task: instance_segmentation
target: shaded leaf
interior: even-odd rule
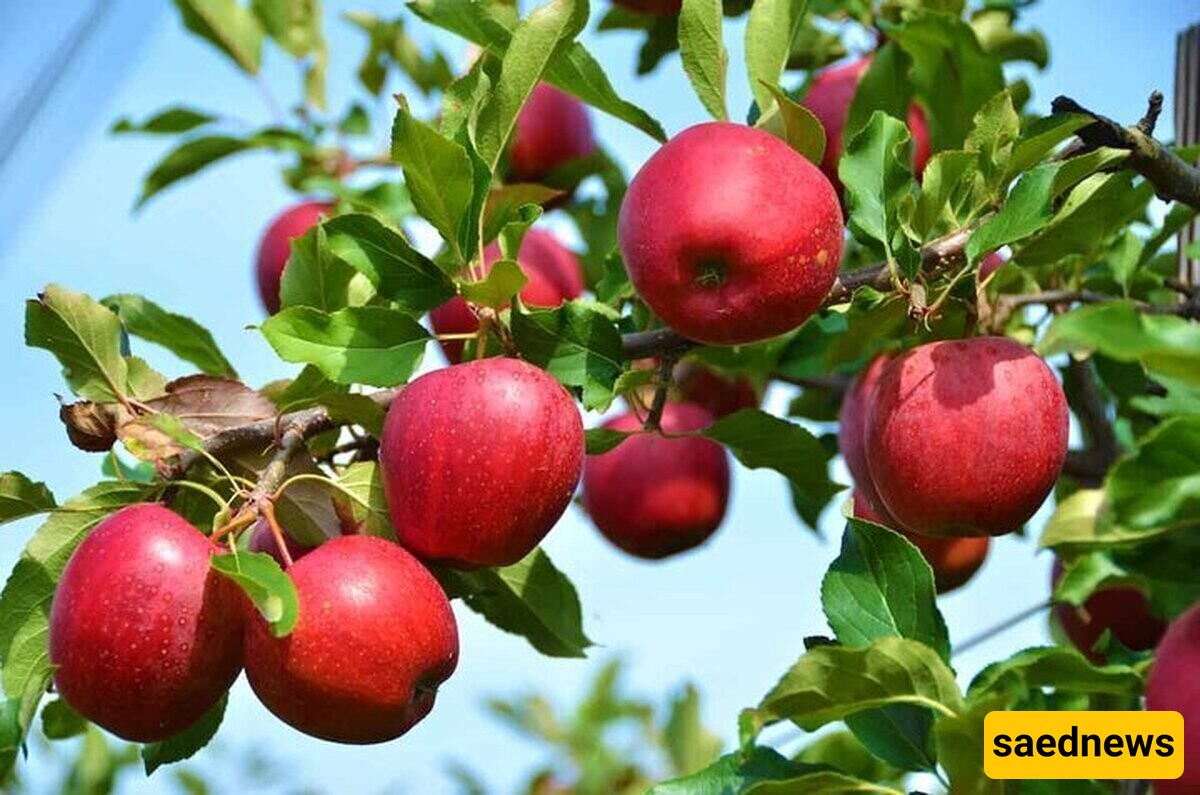
[[[153,774],[160,766],[186,760],[203,748],[213,739],[223,720],[228,700],[228,694],[224,694],[196,723],[174,736],[162,741],[143,745],[141,751],[146,776]]]
[[[242,552],[216,555],[212,559],[212,568],[237,584],[251,601],[268,624],[274,637],[287,637],[295,627],[299,614],[298,598],[294,584],[272,556],[259,552]]]
[[[236,377],[236,371],[218,348],[210,332],[196,321],[184,316],[168,312],[142,296],[130,294],[118,294],[102,299],[101,303],[117,314],[122,324],[129,333],[164,347],[182,359],[195,365],[203,372],[210,375]]]
[[[396,303],[400,309],[410,313],[422,313],[440,305],[454,295],[453,283],[433,262],[416,251],[399,232],[388,227],[373,216],[351,212],[326,221],[323,226],[330,250],[339,258],[366,276],[382,298]]]
[[[622,341],[613,320],[584,301],[570,301],[556,309],[524,311],[514,307],[511,318],[512,330],[517,347],[526,360],[546,370],[564,385],[582,388],[584,407],[589,410],[606,408],[612,402],[614,386],[623,369]]]

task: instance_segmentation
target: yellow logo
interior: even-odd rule
[[[984,725],[984,772],[993,779],[1174,779],[1182,775],[1184,768],[1184,722],[1180,713],[1171,711],[1013,712],[994,711],[986,715]]]

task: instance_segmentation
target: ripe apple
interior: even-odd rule
[[[401,544],[419,557],[465,568],[510,565],[529,554],[565,511],[580,477],[584,447],[583,424],[573,399],[551,376],[533,365],[510,358],[492,358],[463,363],[426,374],[409,384],[389,407],[381,442],[380,463],[391,518]]]
[[[1157,648],[1154,662],[1148,675],[1145,693],[1146,709],[1154,711],[1178,711],[1184,718],[1184,738],[1200,738],[1200,678],[1196,675],[1200,666],[1200,604],[1194,606],[1171,622]],[[1179,779],[1155,781],[1154,786],[1155,795],[1193,795],[1200,790],[1200,744],[1192,739],[1184,744],[1184,772]]]
[[[861,491],[861,485],[856,485],[853,502],[855,516],[896,531],[916,546],[933,570],[936,591],[940,594],[959,588],[971,579],[984,563],[990,549],[991,537],[959,537],[939,538],[925,536],[896,527],[891,519],[875,507]]]
[[[876,385],[865,436],[870,478],[888,513],[905,529],[930,536],[998,535],[1016,530],[1035,513],[1054,485],[1066,456],[1068,436],[1068,409],[1061,387],[1047,365],[1027,348],[1001,336],[937,342],[914,348],[887,364]]]
[[[760,397],[752,382],[745,378],[727,378],[701,365],[686,361],[675,368],[674,379],[683,401],[697,405],[709,412],[715,420],[744,409],[759,407]]]
[[[587,107],[578,99],[549,84],[541,83],[536,86],[518,115],[508,151],[511,181],[520,182],[540,182],[553,172],[575,160],[590,156],[597,150]]]
[[[645,433],[629,437],[616,448],[604,454],[588,457],[584,468],[582,504],[602,534],[622,550],[640,558],[661,559],[699,546],[717,530],[725,514],[730,487],[730,474],[725,451],[718,443],[701,437],[669,438],[659,434]],[[711,425],[713,417],[701,407],[685,403],[670,403],[664,409],[661,426],[666,434],[681,434]],[[634,414],[624,414],[606,422],[603,427],[620,431],[637,431],[643,426]]]
[[[519,293],[522,303],[532,307],[555,307],[582,294],[584,287],[582,269],[576,254],[562,244],[553,234],[537,229],[530,229],[523,238],[518,254],[518,263],[529,280]],[[456,296],[429,314],[435,334],[469,334],[479,329],[478,319],[461,296]],[[465,344],[463,340],[441,340],[440,344],[448,362],[457,363],[462,360]],[[493,243],[485,248],[484,263],[487,270],[501,257],[500,245]]]
[[[423,718],[433,706],[438,686],[454,672],[458,656],[457,626],[449,603],[437,581],[414,557],[392,542],[369,536],[341,536],[323,544],[289,569],[299,600],[299,619],[291,635],[278,639],[256,611],[246,623],[246,678],[263,704],[281,720],[306,734],[335,742],[358,744],[380,743],[400,736]]]
[[[286,562],[280,552],[274,536],[266,520],[260,518],[252,527],[247,545],[247,551],[266,553],[276,560],[281,566],[285,566]],[[284,528],[284,542],[293,563],[311,552],[316,548],[302,545],[289,535]]]
[[[655,313],[684,336],[704,343],[733,345],[774,337],[800,325],[819,308],[835,279],[843,246],[842,214],[835,191],[819,170],[781,140],[763,131],[734,123],[716,122],[694,126],[671,139],[647,161],[630,185],[619,213],[619,246],[635,288]]]
[[[984,281],[1006,263],[1006,259],[999,252],[992,252],[985,257],[980,264],[979,269],[979,282]]]
[[[844,146],[843,135],[849,109],[863,75],[867,70],[872,59],[868,56],[820,71],[814,77],[802,104],[815,115],[825,129],[827,143],[820,167],[841,195],[842,187],[838,174],[838,165]],[[913,171],[919,178],[931,154],[931,148],[926,118],[921,108],[914,103],[909,108],[907,123],[913,142]]]
[[[880,355],[872,359],[851,385],[844,396],[839,413],[839,427],[838,436],[839,448],[854,481],[857,508],[860,498],[880,520],[879,524],[893,528],[898,525],[887,513],[876,491],[870,476],[864,439],[870,405],[870,401],[880,376],[890,359],[887,355]]]
[[[271,222],[261,239],[257,255],[256,275],[261,299],[268,312],[272,314],[280,310],[280,288],[283,272],[290,255],[292,239],[304,235],[325,216],[329,216],[334,208],[329,202],[307,201],[295,205],[284,211]]]
[[[683,0],[613,0],[614,4],[638,13],[659,16],[669,16],[680,13]]]
[[[1055,605],[1055,615],[1064,632],[1076,648],[1096,664],[1103,664],[1104,656],[1092,649],[1105,630],[1109,630],[1118,642],[1131,650],[1144,650],[1154,648],[1166,629],[1166,622],[1152,613],[1146,595],[1135,586],[1112,586],[1098,590],[1079,608],[1066,604]],[[1056,586],[1063,573],[1062,563],[1056,560],[1052,573],[1052,588]]]
[[[242,667],[243,599],[236,585],[210,569],[210,559],[217,547],[183,518],[157,503],[124,507],[98,524],[73,553],[57,587],[50,615],[49,648],[59,695],[81,715],[125,740],[155,743],[177,734],[201,718],[232,685]]]

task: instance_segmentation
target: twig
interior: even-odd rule
[[[956,655],[967,651],[985,642],[1030,618],[1050,608],[1053,604],[1050,600],[1028,608],[1005,620],[954,646],[952,653]]]
[[[667,355],[660,359],[657,375],[657,382],[650,410],[643,424],[644,431],[660,431],[662,417],[667,401],[668,393],[672,380],[673,371],[677,360],[676,356]]]
[[[1162,94],[1156,90],[1150,95],[1147,112],[1136,125],[1126,126],[1089,110],[1070,98],[1061,95],[1052,102],[1052,113],[1077,113],[1090,117],[1095,121],[1075,133],[1085,146],[1072,151],[1079,154],[1101,147],[1124,149],[1130,152],[1127,165],[1154,185],[1157,195],[1164,200],[1182,202],[1200,210],[1200,169],[1188,163],[1155,140],[1152,135],[1163,101]]]
[[[1107,404],[1095,379],[1090,362],[1072,357],[1068,358],[1065,376],[1071,388],[1069,392],[1075,399],[1072,406],[1086,435],[1086,450],[1077,452],[1072,461],[1072,476],[1089,486],[1098,486],[1121,453],[1120,445],[1108,415]]]

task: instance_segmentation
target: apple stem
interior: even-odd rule
[[[262,501],[260,508],[262,515],[266,520],[273,536],[277,549],[284,561],[285,568],[289,568],[294,564],[289,551],[281,528],[276,517],[274,504],[270,498]]]
[[[663,355],[660,360],[656,378],[656,387],[649,412],[643,424],[644,431],[661,431],[661,422],[672,380],[672,375],[678,357],[671,355]]]

